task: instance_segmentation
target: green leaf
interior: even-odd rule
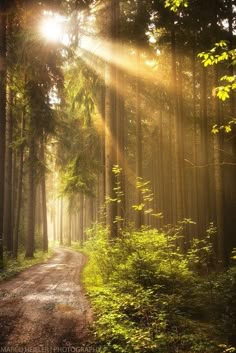
[[[232,131],[232,130],[230,125],[226,125],[225,128],[225,132],[228,133]]]
[[[220,133],[219,132],[219,130],[218,125],[214,125],[212,128],[211,132],[214,134]]]
[[[132,208],[137,211],[139,211],[143,210],[143,209],[145,205],[146,204],[142,203],[138,205],[132,205]]]

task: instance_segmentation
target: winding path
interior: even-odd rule
[[[18,275],[10,280],[0,283],[0,352],[33,352],[38,353],[61,352],[82,352],[87,340],[89,336],[89,331],[88,327],[92,319],[91,309],[82,289],[80,281],[81,270],[85,264],[86,258],[83,254],[74,251],[58,248],[55,255],[46,263],[34,266]]]

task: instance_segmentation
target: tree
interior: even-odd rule
[[[6,14],[5,1],[0,4],[0,267],[4,266],[3,265],[3,225],[4,203],[4,182],[5,160],[5,140],[6,118]]]

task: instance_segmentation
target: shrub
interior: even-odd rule
[[[96,319],[94,328],[96,339],[102,348],[102,352],[172,353],[223,353],[223,347],[218,344],[229,344],[229,325],[235,325],[235,313],[231,316],[231,312],[227,309],[235,305],[235,295],[233,291],[235,284],[235,269],[230,269],[225,275],[216,275],[215,272],[210,273],[214,256],[209,236],[205,241],[194,241],[190,250],[185,255],[179,250],[180,235],[174,231],[166,234],[155,229],[144,228],[139,231],[129,229],[124,231],[121,238],[109,241],[107,229],[99,225],[89,231],[89,238],[85,247],[90,259],[89,263],[85,270],[84,280],[96,313]],[[218,305],[224,296],[224,303],[220,310]],[[222,323],[225,329],[222,333]]]

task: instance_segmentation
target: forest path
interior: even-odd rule
[[[82,254],[77,252],[61,248],[56,248],[54,256],[46,263],[34,266],[26,270],[15,277],[0,284],[0,352],[8,351],[11,352],[35,352],[39,353],[56,352],[74,352],[79,350],[82,346],[86,344],[89,334],[88,326],[92,319],[92,313],[80,282],[81,276],[81,271],[86,261],[86,257]]]

